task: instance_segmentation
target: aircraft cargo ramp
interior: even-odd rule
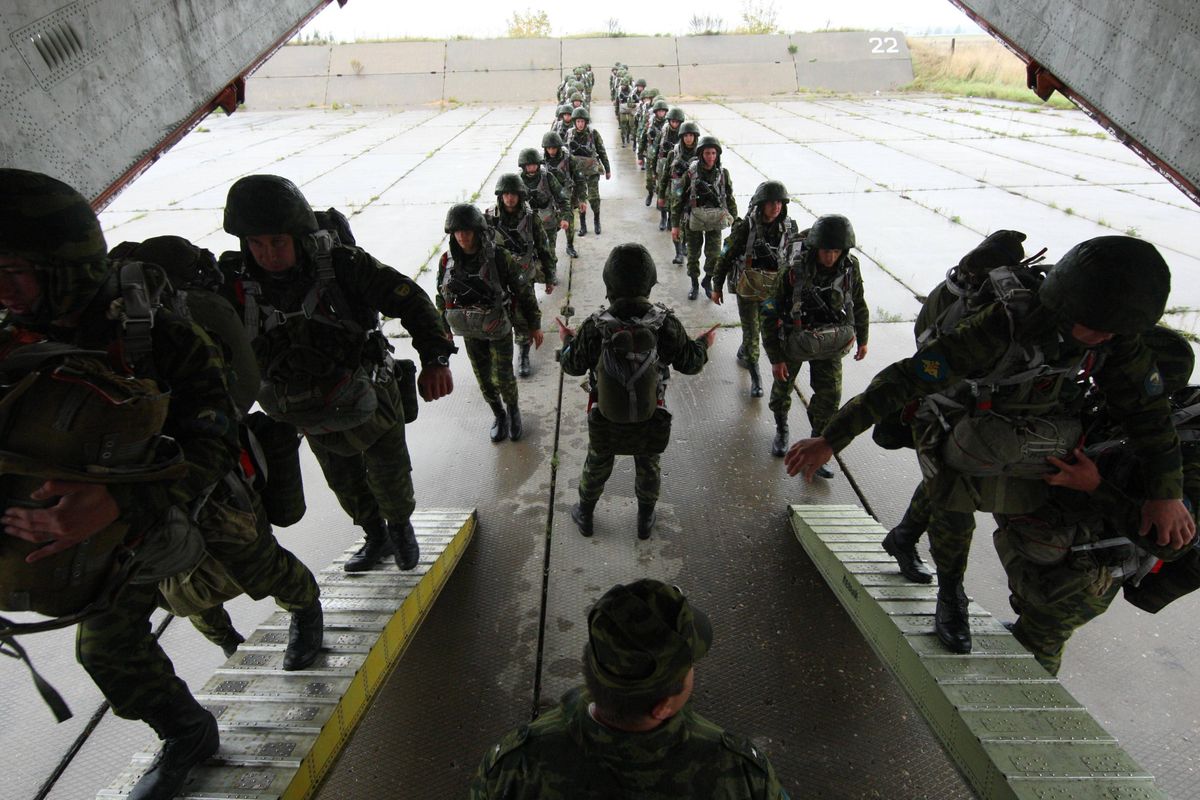
[[[713,618],[715,646],[697,668],[697,710],[752,739],[767,752],[793,797],[963,798],[973,795],[916,708],[866,643],[792,533],[788,505],[860,505],[886,526],[897,521],[918,476],[912,454],[883,452],[863,436],[841,455],[834,480],[809,486],[788,478],[768,450],[773,425],[765,400],[748,398],[746,373],[734,364],[737,328],[723,327],[701,376],[674,376],[668,394],[676,424],[664,471],[658,527],[650,541],[635,540],[631,464],[621,459],[597,511],[596,537],[582,539],[568,517],[585,449],[584,393],[552,363],[553,336],[534,358],[534,376],[521,382],[525,440],[493,446],[486,438],[490,417],[463,355],[454,356],[455,393],[422,409],[409,431],[419,506],[478,508],[478,530],[407,651],[317,793],[318,798],[459,798],[484,752],[498,737],[577,683],[587,606],[613,583],[647,575],[676,583]],[[781,177],[792,191],[791,213],[806,222],[818,213],[845,212],[855,223],[873,323],[867,360],[845,363],[845,396],[860,390],[878,369],[910,351],[917,298],[990,229],[1019,227],[1055,257],[1083,238],[1132,227],[1161,248],[1174,271],[1173,323],[1195,330],[1200,278],[1188,238],[1200,211],[1118,144],[1069,133],[1088,123],[1081,115],[988,102],[907,97],[684,104],[686,112],[723,141],[740,208],[763,177]],[[235,246],[219,229],[224,192],[241,173],[272,171],[295,179],[317,207],[342,206],[364,247],[430,288],[446,207],[477,192],[489,204],[497,174],[512,170],[519,149],[539,142],[552,108],[463,106],[451,109],[234,114],[192,134],[116,201],[102,217],[111,243],[176,232],[217,251]],[[1195,738],[1200,712],[1191,666],[1200,650],[1188,603],[1150,617],[1121,604],[1079,633],[1069,647],[1061,681],[1172,798],[1197,797]],[[0,733],[12,796],[79,799],[107,787],[151,737],[144,726],[103,715],[86,729],[99,697],[72,659],[69,635],[29,638],[37,665],[66,693],[78,718],[56,727],[32,692],[5,690],[4,718],[23,722]],[[655,298],[675,308],[691,332],[736,323],[736,308],[685,299],[686,283],[644,197],[643,178],[602,103],[594,111],[614,165],[613,180],[601,183],[604,234],[576,240],[581,258],[569,264],[559,244],[561,286],[541,301],[547,332],[568,303],[572,325],[603,303],[600,266],[610,247],[627,239],[647,243],[660,265]],[[358,535],[326,489],[314,464],[306,462],[309,515],[279,538],[314,568],[330,564]],[[162,639],[181,674],[198,691],[225,659],[178,620]],[[980,605],[1003,618],[1007,592],[981,515],[967,587]],[[249,632],[275,610],[243,599],[231,606],[236,622]],[[20,666],[6,660],[0,669],[6,687],[26,686]],[[791,412],[793,439],[808,433],[800,401]],[[62,765],[61,775],[42,796],[37,789]]]

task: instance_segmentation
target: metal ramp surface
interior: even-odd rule
[[[222,736],[218,756],[194,773],[181,797],[193,800],[295,800],[311,796],[421,624],[473,536],[477,522],[474,509],[429,509],[416,511],[411,519],[422,551],[418,568],[402,573],[392,564],[364,573],[348,574],[341,570],[345,560],[359,546],[358,542],[318,575],[325,622],[325,646],[317,661],[307,670],[286,673],[280,667],[288,636],[289,614],[280,610],[254,631],[233,655],[195,695],[217,718]],[[97,798],[124,798],[158,750],[157,741],[135,755],[132,764]]]
[[[887,530],[857,505],[792,505],[790,515],[795,535],[866,639],[904,687],[969,783],[984,798],[1002,800],[1151,800],[1168,796],[1085,708],[1021,646],[997,620],[973,601],[970,607],[974,649],[970,655],[951,654],[943,648],[931,631],[936,595],[936,586],[908,583],[880,544]]]

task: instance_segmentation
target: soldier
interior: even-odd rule
[[[566,223],[566,254],[573,259],[579,256],[574,246],[575,232],[575,214],[578,209],[582,217],[586,209],[579,193],[584,184],[584,179],[575,162],[566,151],[563,139],[556,133],[552,131],[543,135],[542,142],[545,169],[553,175],[561,184],[568,198],[568,206]]]
[[[690,340],[674,313],[663,305],[650,303],[649,294],[656,281],[656,269],[651,255],[642,245],[629,243],[614,247],[605,263],[603,277],[610,306],[587,318],[577,333],[560,325],[560,336],[564,341],[560,361],[565,374],[577,375],[589,374],[591,390],[588,407],[589,447],[579,484],[579,501],[570,512],[584,537],[593,535],[593,511],[613,468],[615,455],[633,455],[635,462],[635,492],[638,502],[637,530],[639,539],[648,539],[654,526],[661,479],[659,457],[670,441],[671,415],[665,405],[666,386],[671,366],[683,374],[698,374],[707,361],[707,352],[715,337],[715,327],[697,339]]]
[[[996,515],[994,542],[1008,577],[1011,605],[1018,615],[1009,630],[1053,676],[1058,674],[1065,644],[1075,630],[1106,611],[1123,586],[1137,588],[1161,563],[1196,556],[1191,540],[1138,537],[1139,507],[1145,496],[1139,477],[1140,464],[1127,445],[1120,427],[1105,424],[1103,407],[1089,426],[1091,445],[1073,450],[1071,460],[1050,457],[1058,471],[1044,477],[1050,488],[1046,502],[1029,515]],[[1172,398],[1172,409],[1183,409],[1193,394],[1185,385],[1194,367],[1194,354],[1188,342],[1175,332],[1157,325],[1141,337],[1154,355],[1165,395]],[[1184,494],[1194,516],[1200,505],[1200,447],[1193,436],[1182,445]],[[1173,417],[1185,425],[1192,420],[1177,412]]]
[[[530,207],[537,213],[547,240],[547,248],[551,254],[556,254],[558,230],[566,231],[569,227],[568,220],[573,213],[571,190],[566,189],[558,177],[543,166],[544,162],[542,151],[536,148],[524,148],[518,156],[520,175],[528,193]]]
[[[470,800],[524,800],[560,798],[595,800],[637,796],[641,800],[660,800],[699,796],[737,800],[787,800],[766,756],[747,739],[725,731],[696,713],[691,706],[695,663],[709,651],[712,639],[711,622],[676,588],[650,578],[610,588],[588,614],[588,640],[581,659],[585,686],[568,691],[556,708],[508,734],[486,754],[470,785]]]
[[[444,230],[451,235],[448,252],[441,254],[437,277],[437,306],[452,333],[463,337],[466,350],[482,394],[495,414],[490,433],[491,440],[498,443],[508,438],[519,440],[524,432],[518,402],[518,386],[513,373],[512,307],[517,305],[526,322],[532,340],[538,349],[543,341],[539,309],[532,283],[523,280],[518,266],[506,250],[496,247],[483,214],[472,204],[455,204],[447,213]]]
[[[840,405],[843,357],[857,343],[854,360],[866,358],[869,318],[858,261],[849,251],[855,246],[854,231],[847,217],[827,214],[815,221],[811,228],[800,233],[804,243],[785,273],[776,283],[773,298],[762,307],[762,342],[772,365],[773,383],[769,403],[777,425],[771,453],[779,458],[785,454],[789,436],[788,419],[794,384],[805,361],[809,364],[812,398],[807,410],[815,437]],[[834,477],[831,469],[823,464],[816,474],[827,479]]]
[[[622,148],[626,147],[633,139],[634,114],[638,104],[638,98],[633,89],[630,79],[626,75],[620,82],[615,101],[617,109]]]
[[[553,251],[548,247],[542,221],[533,211],[528,202],[528,190],[520,175],[507,173],[500,176],[495,187],[497,205],[485,212],[485,219],[496,235],[496,244],[510,254],[517,268],[520,281],[533,289],[534,284],[542,282],[547,295],[551,295],[556,284],[556,261]],[[532,373],[529,357],[531,342],[531,329],[520,304],[512,308],[512,325],[519,352],[518,375],[527,377]],[[520,424],[515,431],[514,441],[520,438]]]
[[[446,334],[427,295],[414,281],[376,260],[360,248],[343,244],[321,228],[308,201],[291,181],[275,175],[253,175],[239,179],[230,187],[224,213],[224,231],[239,238],[241,250],[223,255],[220,264],[232,280],[265,380],[258,402],[271,418],[295,424],[304,435],[339,503],[366,535],[364,545],[343,566],[349,572],[369,570],[390,553],[399,569],[412,570],[419,561],[419,547],[409,518],[416,507],[406,444],[401,390],[387,340],[379,329],[379,313],[402,320],[423,363],[416,386],[427,403],[450,393],[454,387],[447,359],[456,349]]]
[[[639,131],[636,143],[636,154],[640,168],[649,171],[647,177],[649,185],[645,205],[649,206],[653,200],[652,190],[653,170],[648,168],[649,152],[654,141],[665,124],[669,107],[665,100],[658,98],[653,101],[643,129]]]
[[[679,196],[683,178],[692,159],[697,156],[696,145],[700,137],[700,129],[697,123],[688,120],[679,127],[679,140],[667,155],[667,163],[660,176],[657,191],[659,208],[667,211],[669,216],[669,210]],[[680,265],[684,264],[684,241],[674,240],[675,255],[672,260],[673,264]]]
[[[563,104],[557,107],[555,122],[551,126],[551,131],[555,133],[565,141],[572,127],[571,123],[573,108],[568,104]]]
[[[672,150],[678,141],[680,128],[686,116],[681,108],[673,107],[667,111],[666,123],[660,130],[649,150],[647,160],[648,165],[646,186],[649,194],[652,197],[668,166]],[[658,205],[660,216],[659,231],[667,230],[669,211],[660,196]]]
[[[1187,541],[1194,533],[1196,524],[1180,499],[1182,492],[1179,441],[1169,421],[1170,411],[1153,358],[1139,336],[1161,317],[1169,292],[1170,270],[1152,244],[1116,235],[1088,240],[1071,249],[1039,285],[1005,285],[998,299],[949,332],[878,374],[865,392],[850,400],[828,421],[819,436],[796,443],[786,455],[789,474],[803,473],[807,479],[861,431],[903,407],[911,398],[938,395],[927,401],[913,426],[932,509],[929,530],[939,587],[933,630],[948,649],[962,653],[971,649],[967,598],[962,584],[976,510],[1021,515],[1035,510],[1045,499],[1045,455],[1066,456],[1080,436],[1081,377],[1091,376],[1103,392],[1113,418],[1123,425],[1137,454],[1143,459],[1147,501],[1142,504],[1140,534],[1154,526],[1167,541]],[[939,401],[941,397],[958,404],[958,409]],[[980,448],[994,450],[985,458]]]
[[[697,157],[690,161],[680,180],[679,190],[671,206],[671,232],[673,241],[685,241],[687,253],[687,269],[691,284],[688,299],[695,300],[699,292],[700,256],[702,250],[705,257],[703,286],[706,294],[710,296],[712,272],[719,256],[723,231],[738,216],[735,196],[728,170],[721,166],[720,159],[722,148],[715,136],[703,136],[697,143]],[[683,228],[686,224],[687,230],[685,240]]]
[[[752,397],[762,397],[763,391],[758,366],[760,332],[762,328],[761,303],[772,296],[780,268],[790,264],[793,251],[802,241],[795,221],[787,216],[788,194],[786,187],[780,181],[766,181],[759,185],[751,199],[746,217],[736,222],[725,244],[713,275],[712,301],[717,304],[723,304],[723,287],[727,277],[736,296],[742,331],[742,343],[737,352],[737,362],[749,372]]]
[[[186,521],[193,506],[235,466],[238,451],[233,406],[226,387],[221,354],[199,328],[168,313],[156,313],[150,339],[131,343],[119,314],[134,313],[107,258],[107,250],[98,220],[84,197],[58,180],[24,170],[0,169],[0,303],[6,310],[2,332],[9,345],[49,341],[107,354],[114,372],[149,380],[171,393],[163,430],[178,443],[187,470],[176,479],[111,484],[50,480],[34,490],[25,503],[9,503],[0,518],[5,534],[42,546],[27,561],[34,563],[87,541],[114,524],[123,526],[141,564],[137,583],[128,583],[105,610],[79,623],[76,656],[118,716],[146,721],[164,742],[161,750],[129,795],[136,800],[165,800],[178,794],[192,768],[217,752],[219,737],[215,717],[195,701],[151,631],[150,618],[159,600],[158,579],[196,566],[205,546]],[[221,553],[233,565],[239,556],[240,542]],[[195,556],[169,567],[163,562],[184,559],[187,552]]]
[[[579,109],[587,110],[587,106],[584,101],[584,95],[577,89],[572,92],[569,98],[569,103],[573,111]],[[574,115],[571,119],[575,119]]]
[[[594,229],[597,236],[601,235],[600,212],[599,176],[602,172],[606,181],[611,179],[611,168],[601,134],[590,127],[590,115],[586,109],[579,108],[572,113],[573,127],[566,140],[567,150],[584,180],[576,186],[576,196],[580,201],[580,217],[579,236],[585,236],[587,232],[586,219],[587,202],[591,203],[595,225]]]

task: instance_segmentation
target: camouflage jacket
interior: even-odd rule
[[[666,200],[669,208],[673,201],[673,196],[671,192],[673,182],[682,178],[691,159],[697,156],[695,144],[689,149],[684,148],[681,140],[660,158],[667,160],[665,167],[659,170],[659,177],[656,192],[657,196]]]
[[[684,375],[698,374],[707,362],[707,345],[701,340],[691,339],[673,312],[669,312],[658,334],[658,350],[660,362],[671,366]],[[598,364],[601,356],[602,334],[600,327],[590,316],[580,327],[576,334],[565,341],[561,353],[560,362],[565,373],[576,376],[583,375]],[[628,298],[615,301],[607,308],[618,318],[641,316],[651,307],[650,301],[644,298]]]
[[[620,800],[664,800],[700,796],[730,800],[750,799],[783,800],[787,798],[766,756],[745,738],[727,732],[696,713],[690,705],[656,729],[643,733],[624,733],[601,726],[589,713],[590,696],[579,688],[567,693],[558,707],[509,734],[487,752],[468,790],[471,800]]]
[[[541,316],[532,281],[522,281],[519,265],[506,250],[496,247],[493,249],[499,284],[509,296],[509,302],[520,308],[533,329],[541,329]],[[446,304],[441,288],[444,282],[446,271],[449,267],[452,253],[457,262],[470,274],[478,274],[480,254],[485,251],[479,250],[474,254],[467,255],[462,252],[452,236],[450,242],[450,252],[444,252],[439,261],[437,276],[438,293],[435,299],[438,313],[444,315]]]
[[[825,426],[823,436],[837,452],[870,426],[905,406],[911,399],[950,390],[963,379],[986,376],[1001,359],[1014,341],[1028,348],[1036,345],[1045,349],[1047,362],[1080,357],[1085,349],[1061,333],[1061,325],[1047,309],[1036,306],[1014,324],[999,301],[976,313],[950,332],[927,344],[910,357],[896,362],[878,373],[864,392],[848,401]],[[1171,423],[1169,402],[1163,393],[1153,353],[1135,336],[1118,336],[1095,350],[1103,359],[1092,377],[1105,396],[1111,416],[1122,424],[1145,467],[1146,497],[1156,499],[1179,499],[1182,495],[1181,457],[1179,439]]]
[[[553,208],[555,213],[554,225],[547,227],[557,227],[557,223],[568,220],[573,210],[571,206],[571,192],[556,175],[554,170],[541,166],[538,171],[531,176],[522,171],[521,178],[529,193],[529,204],[534,211]]]
[[[510,213],[499,205],[485,211],[485,218],[495,234],[497,246],[506,250],[517,260],[523,262],[527,254],[538,262],[540,274],[546,284],[556,284],[556,255],[549,249],[545,231],[536,213],[523,202],[519,213]],[[527,213],[530,218],[526,229],[529,239],[525,240],[522,228]],[[548,179],[553,180],[552,176],[547,175]]]
[[[849,317],[853,324],[858,345],[866,345],[869,331],[869,311],[865,298],[859,263],[853,255],[846,254],[833,268],[825,269],[816,263],[816,251],[803,249],[798,259],[777,279],[773,297],[764,302],[762,309],[763,346],[772,364],[784,362],[782,341],[793,325],[805,324],[806,320],[793,319],[792,313],[796,283],[806,269],[812,272],[812,287],[819,289],[828,288],[849,274]],[[802,307],[804,315],[814,314],[814,322],[819,325],[827,321],[815,317],[822,309],[809,307],[808,301],[804,301]]]
[[[585,180],[564,146],[559,151],[557,159],[551,159],[543,149],[544,159],[544,168],[559,181],[567,198],[568,206],[564,217],[570,221],[575,209],[571,207],[576,201],[576,194],[581,184],[585,184]]]
[[[723,181],[723,189],[725,197],[725,208],[734,218],[738,216],[737,205],[731,178],[728,171],[718,163],[710,170],[700,165],[697,158],[693,160],[697,167],[696,173],[700,179],[697,186],[705,184],[712,185],[718,178],[714,173],[719,173],[719,177]],[[681,227],[685,217],[688,212],[692,190],[692,179],[689,162],[681,177],[680,191],[670,198],[670,224],[672,228]],[[697,206],[716,207],[716,200],[711,194],[706,198],[700,197],[697,190]]]
[[[721,290],[727,277],[731,280],[730,290],[736,289],[732,284],[747,255],[746,250],[751,229],[755,224],[761,225],[761,235],[754,242],[754,253],[750,254],[755,268],[766,271],[777,271],[788,266],[788,255],[793,245],[798,245],[796,224],[783,212],[770,223],[764,224],[756,221],[762,218],[756,206],[749,208],[747,218],[736,220],[724,241],[722,251],[712,276],[714,289]],[[790,231],[791,240],[785,240],[784,231]]]

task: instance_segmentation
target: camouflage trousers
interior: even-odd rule
[[[744,299],[740,296],[736,296],[742,335],[742,342],[741,347],[747,361],[754,364],[759,360],[760,352],[760,340],[762,316],[761,311],[761,301]]]
[[[415,508],[415,497],[411,474],[411,461],[407,450],[403,422],[398,422],[365,451],[352,455],[342,455],[326,449],[310,436],[308,441],[330,488],[336,495],[339,503],[357,526],[365,528],[386,521],[401,525],[408,521]]]
[[[632,114],[626,114],[618,113],[619,126],[622,143],[624,144],[632,141],[634,136],[634,119]]]
[[[518,387],[513,368],[514,347],[512,338],[495,341],[472,338],[464,338],[465,349],[484,399],[490,404],[503,400],[508,407],[515,407],[518,402]]]
[[[791,407],[794,385],[804,364],[809,366],[812,396],[808,406],[807,413],[814,435],[818,435],[839,407],[842,393],[842,362],[840,358],[807,361],[787,362],[788,376],[787,381],[773,380],[769,401],[769,409],[777,415],[786,415]]]
[[[687,275],[695,277],[700,277],[700,256],[703,251],[704,257],[704,275],[709,276],[713,272],[720,254],[723,231],[693,231],[688,228],[686,218],[683,222],[682,236],[686,244],[687,252]]]
[[[602,175],[590,175],[581,178],[581,182],[576,184],[576,196],[577,202],[587,202],[593,210],[598,211],[600,207],[600,201],[599,182]]]
[[[652,193],[655,191],[659,176],[659,169],[658,171],[659,159],[656,157],[651,158],[649,156],[646,160],[646,170],[645,187],[648,193]]]
[[[527,318],[519,304],[513,304],[509,312],[515,340],[516,344],[521,345],[531,343],[531,334],[533,327]],[[542,278],[539,270],[539,274],[535,276],[535,280],[540,281]]]
[[[974,513],[968,512],[950,511],[931,503],[928,527],[929,542],[931,555],[935,563],[939,584],[961,581],[966,572],[970,548],[975,526]]]
[[[616,456],[612,455],[601,455],[589,442],[589,447],[578,486],[580,500],[586,503],[595,503],[603,493],[604,487],[613,470]],[[640,503],[655,503],[659,497],[661,482],[660,455],[633,455],[635,470],[635,496]]]

